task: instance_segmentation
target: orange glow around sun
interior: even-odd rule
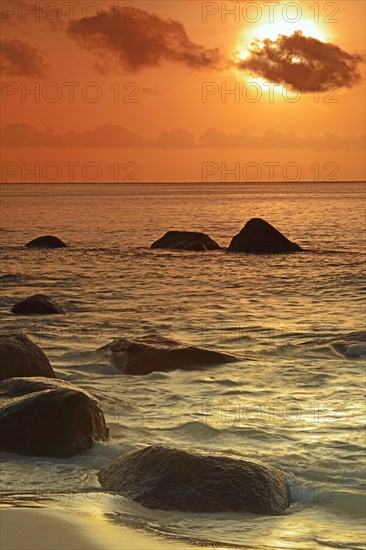
[[[289,36],[297,31],[301,31],[304,36],[311,37],[324,42],[328,42],[331,38],[329,33],[325,31],[324,27],[319,23],[314,22],[311,18],[303,19],[296,23],[288,22],[284,20],[274,21],[273,23],[259,24],[252,28],[247,29],[241,32],[235,48],[232,54],[232,60],[237,63],[250,57],[252,47],[260,48],[266,39],[274,41],[281,35]],[[262,88],[269,84],[262,78],[246,74],[244,75],[240,72],[239,78],[247,82],[259,84]],[[295,56],[292,60],[293,63],[299,63],[300,59]],[[281,93],[282,86],[277,89],[277,93]]]

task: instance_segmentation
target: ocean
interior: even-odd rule
[[[89,510],[111,520],[176,540],[255,549],[366,549],[364,534],[365,402],[364,392],[365,346],[365,185],[360,183],[212,184],[135,184],[2,184],[1,189],[1,331],[24,331],[46,352],[58,376],[90,391],[99,399],[111,432],[111,440],[69,459],[51,459],[2,453],[1,492],[4,504],[42,506],[49,505],[78,512]],[[258,459],[285,471],[294,501],[285,516],[271,517],[248,514],[196,514],[150,510],[128,500],[103,493],[96,477],[98,470],[120,455],[154,443]],[[118,337],[132,337],[155,334],[237,355],[238,362],[190,371],[179,370],[136,377],[121,374],[94,350]],[[224,247],[251,217],[262,217],[309,252],[277,256],[228,253],[224,250],[208,252],[184,252],[149,249],[150,244],[170,229],[204,231]],[[66,309],[65,316],[16,316],[9,311],[17,300],[35,293],[48,294]],[[23,245],[35,237],[47,234],[57,235],[70,246],[66,249],[50,250],[25,249]]]

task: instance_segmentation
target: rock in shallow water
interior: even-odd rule
[[[234,362],[237,360],[234,356],[193,346],[186,346],[172,339],[165,338],[154,335],[134,339],[120,338],[102,347],[98,350],[104,354],[111,357],[113,365],[124,373],[131,375],[146,375],[156,371],[168,371],[177,369],[192,370],[197,369],[201,366],[206,365],[222,364],[229,362]]]
[[[217,250],[221,248],[216,242],[207,235],[203,233],[197,232],[173,231],[169,231],[162,237],[156,241],[151,246],[151,248],[181,250],[203,251],[210,250]]]
[[[42,236],[34,239],[26,244],[25,247],[30,248],[63,248],[68,246],[62,241],[62,240],[55,236],[47,235],[46,236]]]
[[[38,377],[40,378],[11,378],[0,383],[0,450],[28,455],[67,458],[93,446],[93,440],[107,440],[109,433],[103,414],[99,407],[95,398],[89,393],[76,386],[64,381]]]
[[[299,252],[304,250],[300,246],[292,242],[283,235],[269,223],[262,219],[258,218],[254,218],[248,221],[240,233],[233,237],[228,250],[236,252],[243,252],[257,254],[271,254],[282,253]]]
[[[120,457],[98,473],[98,479],[105,490],[120,494],[149,508],[167,510],[177,510],[196,513],[219,512],[247,512],[270,515],[283,515],[290,504],[290,495],[286,478],[282,472],[270,466],[244,459],[232,458],[221,455],[199,454],[177,449],[156,446],[134,451]]]
[[[38,294],[29,297],[17,303],[13,306],[11,311],[16,314],[63,314],[65,313],[64,309],[46,295]]]
[[[18,282],[19,275],[10,273],[8,274],[4,274],[0,276],[0,279],[1,283],[14,282]]]
[[[16,377],[31,377],[38,376],[55,378],[55,374],[47,357],[40,347],[39,347],[25,335],[20,333],[9,333],[0,335],[0,356],[1,360],[0,369],[0,380]]]

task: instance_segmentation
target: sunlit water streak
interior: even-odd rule
[[[364,548],[363,509],[365,403],[363,390],[365,345],[358,333],[348,340],[346,334],[364,329],[364,289],[365,188],[359,184],[148,186],[116,185],[2,186],[2,329],[24,329],[46,351],[59,376],[91,391],[100,399],[113,439],[69,460],[31,458],[3,453],[2,490],[5,501],[18,501],[28,493],[31,500],[53,502],[68,509],[95,508],[112,518],[173,536],[266,548],[310,549],[317,548]],[[122,453],[150,444],[166,444],[257,458],[285,470],[295,502],[284,517],[272,518],[242,514],[195,515],[148,510],[127,500],[102,494],[96,476],[98,469]],[[146,377],[123,376],[93,350],[116,337],[141,335],[152,332],[235,354],[239,362],[190,372],[154,373]],[[203,230],[225,247],[250,217],[264,217],[310,253],[276,257],[229,254],[224,251],[206,253],[151,251],[147,247],[168,229]],[[9,309],[17,299],[39,292],[51,295],[68,311],[65,316],[28,318],[12,316]],[[58,235],[70,245],[70,249],[51,251],[24,250],[22,245],[34,237],[49,233]]]

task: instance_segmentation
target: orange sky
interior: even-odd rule
[[[134,2],[87,1],[55,2],[44,12],[45,2],[35,2],[36,15],[29,12],[34,1],[2,0],[2,81],[1,116],[2,136],[1,163],[2,181],[240,181],[365,179],[364,139],[365,129],[365,82],[364,78],[365,6],[362,1],[320,2],[223,2],[203,2],[196,0],[157,0]],[[36,95],[24,93],[31,88],[38,90]],[[94,21],[90,20],[98,6],[98,14]],[[255,47],[251,41],[260,39]],[[108,10],[113,3],[115,12]]]

